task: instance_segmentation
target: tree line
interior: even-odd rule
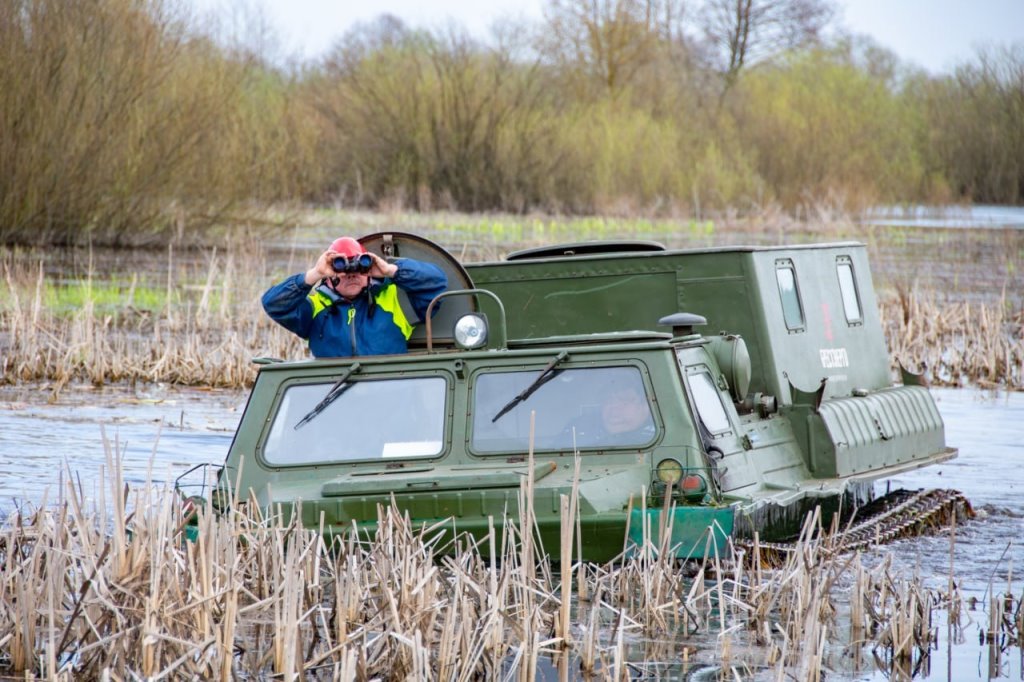
[[[0,4],[0,241],[8,243],[75,243],[140,244],[205,235],[234,219],[252,220],[269,206],[287,203],[435,210],[690,215],[778,206],[796,213],[821,203],[848,211],[882,203],[968,201],[1019,205],[1024,199],[1024,44],[990,47],[943,76],[917,71],[880,46],[836,30],[832,0],[549,0],[539,22],[501,22],[487,39],[474,38],[458,27],[418,29],[386,15],[346,32],[324,58],[286,66],[266,56],[257,42],[220,39],[171,0],[8,0]]]

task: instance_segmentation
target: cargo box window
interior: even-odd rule
[[[530,443],[530,414],[536,412],[534,450],[571,450],[575,446],[580,449],[644,446],[652,442],[655,435],[655,424],[641,373],[635,366],[554,370],[538,384],[539,370],[479,374],[473,389],[472,450],[482,453],[526,453]],[[523,400],[516,401],[525,391],[531,394]]]
[[[849,258],[844,256],[837,259],[837,271],[845,315],[848,323],[852,324],[862,322],[862,317],[859,296],[854,275],[852,263]]]
[[[792,331],[803,330],[805,325],[803,312],[796,280],[795,270],[791,261],[787,260],[776,261],[776,272],[785,323],[788,329]]]
[[[446,383],[443,377],[418,377],[412,378],[353,381],[327,406],[301,426],[295,427],[315,410],[333,386],[334,382],[294,385],[286,389],[281,399],[261,455],[268,465],[277,466],[379,459],[434,456],[441,453],[444,435]]]

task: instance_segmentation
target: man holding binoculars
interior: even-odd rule
[[[368,251],[354,238],[342,237],[335,240],[307,272],[297,274],[270,288],[262,297],[263,308],[271,318],[300,337],[308,340],[311,352],[316,358],[404,353],[415,322],[408,319],[400,307],[397,288],[404,290],[416,314],[422,319],[431,300],[447,288],[447,279],[443,271],[435,265],[410,259],[400,259],[390,262]]]

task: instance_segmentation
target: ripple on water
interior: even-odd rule
[[[151,469],[154,483],[170,481],[197,463],[224,461],[246,398],[243,391],[185,389],[153,385],[137,391],[126,387],[95,388],[78,386],[66,388],[53,403],[48,402],[49,391],[39,388],[6,388],[0,391],[0,473],[0,513],[20,502],[38,503],[48,491],[49,500],[56,495],[67,471],[89,496],[99,487],[107,447],[115,448],[122,458],[125,481],[132,484],[144,484]]]

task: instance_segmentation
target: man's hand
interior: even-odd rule
[[[397,272],[398,268],[397,264],[389,263],[381,257],[373,253],[369,253],[374,262],[369,272],[371,277],[380,278],[393,278]]]
[[[306,272],[304,280],[306,284],[311,286],[323,279],[337,276],[332,266],[334,258],[341,255],[332,250],[328,250],[321,254],[312,268]]]

